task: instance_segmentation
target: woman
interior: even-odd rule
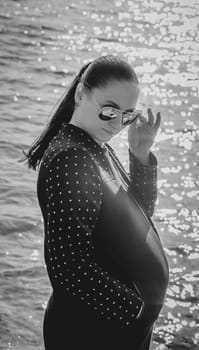
[[[68,349],[117,349],[147,350],[150,346],[154,323],[157,319],[163,304],[168,283],[168,266],[158,234],[150,218],[153,214],[157,191],[157,159],[150,150],[160,124],[160,112],[155,118],[150,108],[146,119],[136,108],[139,92],[138,78],[130,65],[119,57],[110,55],[100,57],[84,66],[74,80],[46,129],[26,154],[29,166],[35,169],[40,162],[37,186],[38,199],[44,220],[45,240],[45,260],[52,290],[45,313],[43,330],[45,350]],[[129,156],[130,172],[128,175],[107,141],[128,125]]]

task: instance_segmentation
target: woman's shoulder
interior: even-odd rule
[[[85,162],[90,165],[91,169],[95,168],[97,172],[102,166],[102,168],[106,167],[107,163],[104,151],[100,145],[96,143],[94,139],[88,134],[83,130],[76,126],[69,124],[65,124],[59,131],[51,140],[42,158],[41,167],[45,166],[48,167],[52,165],[52,161],[54,163],[56,159],[63,162],[67,161],[68,167],[72,167],[75,160],[79,167],[85,166]]]
[[[69,167],[74,165],[74,162],[79,164],[77,165],[81,166],[83,162],[87,162],[88,164],[88,161],[91,166],[94,166],[95,162],[91,152],[82,144],[73,139],[67,140],[68,139],[63,139],[58,136],[55,136],[51,141],[48,146],[43,156],[41,161],[42,165],[47,167],[51,166],[51,164],[57,161],[65,161],[67,162]]]

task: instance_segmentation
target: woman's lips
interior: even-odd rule
[[[103,130],[107,132],[108,134],[113,135],[116,133],[110,131],[103,128]]]

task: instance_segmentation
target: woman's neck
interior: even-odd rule
[[[96,143],[98,143],[101,148],[105,147],[104,146],[104,144],[105,143],[101,142],[95,138],[91,135],[90,134],[87,130],[80,125],[79,124],[76,118],[72,118],[69,123],[70,124],[71,124],[78,127],[79,128],[83,130],[87,133],[94,139]]]

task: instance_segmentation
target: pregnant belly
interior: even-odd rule
[[[93,235],[95,241],[96,253],[99,262],[111,273],[125,283],[131,288],[137,287],[141,294],[147,306],[156,306],[156,312],[159,312],[163,303],[168,283],[168,265],[159,236],[152,222],[146,215],[135,199],[124,190],[115,180],[104,183],[103,201],[100,216]]]

